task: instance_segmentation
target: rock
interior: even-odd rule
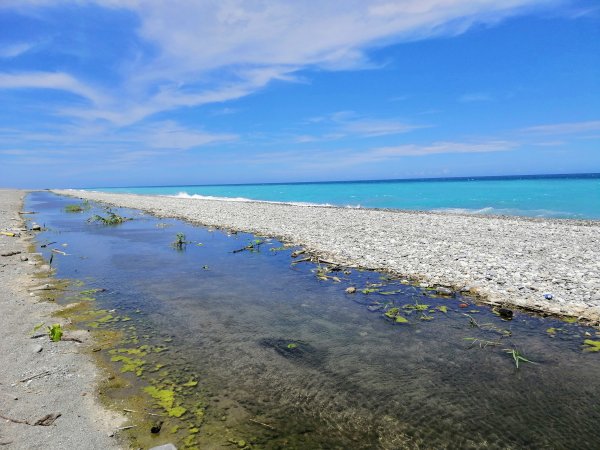
[[[162,445],[150,448],[149,450],[177,450],[177,447],[171,443],[167,443]]]
[[[160,433],[163,423],[163,421],[156,421],[152,426],[150,430],[151,433],[156,434]]]
[[[348,294],[352,294],[356,292],[356,288],[354,287],[349,287],[344,291]]]
[[[31,230],[34,231],[41,231],[41,226],[37,224],[33,223],[31,227]]]
[[[439,287],[437,288],[436,289],[436,293],[440,295],[443,295],[450,296],[454,293],[452,289],[444,287]]]
[[[499,313],[500,317],[506,320],[512,320],[513,316],[513,311],[509,309],[505,308],[499,308],[498,311],[498,315]]]
[[[28,257],[24,255],[21,255],[20,260],[24,262],[27,261],[28,261]]]
[[[36,345],[32,346],[32,352],[35,353],[41,353],[43,351],[43,347],[40,345]]]

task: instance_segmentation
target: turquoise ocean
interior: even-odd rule
[[[237,200],[331,205],[356,208],[381,208],[392,209],[442,211],[461,213],[510,215],[534,217],[592,219],[600,219],[600,174],[578,174],[574,175],[551,175],[395,180],[290,183],[205,185],[117,187],[89,188],[95,191],[158,195],[188,198],[215,198]]]

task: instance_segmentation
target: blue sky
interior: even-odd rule
[[[600,172],[600,6],[593,0],[402,0],[240,1],[40,0],[4,0],[0,5],[0,186],[35,187],[66,187],[304,181],[555,173]]]

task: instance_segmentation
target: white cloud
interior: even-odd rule
[[[600,120],[595,121],[591,121],[573,122],[550,124],[528,127],[521,130],[525,132],[546,135],[554,135],[573,134],[600,131]]]
[[[0,89],[26,89],[31,88],[61,90],[74,94],[87,99],[96,104],[100,104],[106,102],[107,97],[95,89],[88,86],[66,73],[56,72],[32,72],[28,73],[0,73]]]
[[[0,58],[7,58],[5,59],[14,58],[25,53],[34,47],[34,44],[28,43],[14,43],[12,44],[0,46]]]
[[[381,147],[373,150],[367,153],[367,157],[372,160],[385,159],[401,156],[423,156],[435,154],[450,153],[481,153],[505,151],[511,150],[519,145],[515,142],[500,140],[490,140],[492,141],[474,142],[437,142],[427,145],[417,145],[413,144],[396,146]]]
[[[98,4],[110,8],[131,10],[139,17],[140,24],[137,32],[142,40],[153,45],[153,53],[129,64],[120,86],[115,87],[112,100],[96,108],[69,108],[61,112],[90,120],[103,119],[121,126],[134,123],[158,112],[237,99],[261,89],[273,80],[295,81],[298,70],[313,67],[332,70],[362,68],[371,65],[368,54],[369,49],[391,44],[443,35],[456,35],[479,23],[495,23],[507,17],[528,12],[533,8],[554,6],[562,0],[315,0],[281,2],[262,0],[228,0],[191,2],[187,0],[95,0]],[[5,0],[4,6],[21,9],[51,7],[67,3],[78,3],[74,0]],[[77,93],[97,102],[88,88],[74,80],[54,79],[55,87]],[[28,87],[51,88],[49,84],[33,83]]]
[[[308,118],[303,123],[303,125],[323,127],[328,128],[328,132],[319,135],[305,134],[293,137],[293,141],[297,143],[321,142],[328,141],[337,140],[349,137],[356,138],[366,138],[402,134],[410,132],[417,129],[431,127],[428,125],[412,124],[402,120],[393,118],[389,119],[385,119],[362,117],[353,111],[339,111],[328,115]]]

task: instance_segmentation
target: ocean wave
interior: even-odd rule
[[[247,202],[260,203],[277,204],[301,206],[324,206],[331,207],[335,205],[327,203],[296,202],[277,201],[261,200],[242,197],[229,197],[211,196],[196,194],[189,194],[186,192],[180,192],[173,195],[161,195],[162,197],[179,198],[190,199],[231,202]],[[353,207],[352,205],[347,207]]]
[[[455,214],[482,215],[524,216],[526,217],[547,218],[572,218],[570,219],[582,218],[581,214],[568,213],[568,212],[543,209],[536,209],[532,210],[512,208],[497,208],[489,206],[482,208],[436,208],[431,211]]]

